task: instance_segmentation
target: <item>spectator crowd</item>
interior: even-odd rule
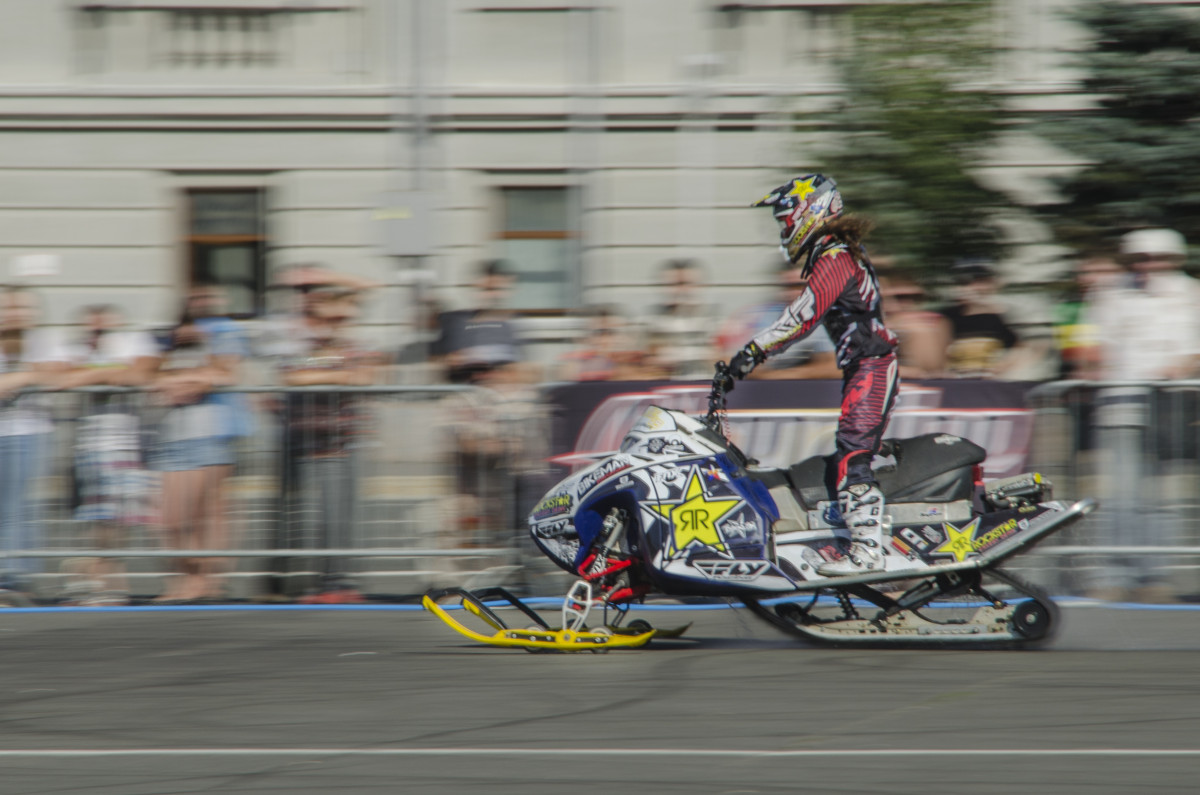
[[[701,380],[800,295],[807,281],[793,264],[773,270],[773,295],[731,311],[718,309],[701,263],[675,258],[659,268],[660,300],[636,317],[614,304],[593,304],[574,311],[574,342],[552,359],[530,356],[511,297],[516,274],[503,260],[480,264],[469,307],[445,310],[437,296],[422,297],[412,339],[389,350],[360,335],[357,320],[377,283],[315,266],[290,266],[277,275],[293,305],[248,327],[225,316],[220,287],[193,285],[171,327],[152,331],[130,328],[118,306],[83,306],[69,332],[40,325],[40,296],[30,288],[8,287],[0,297],[0,552],[43,549],[44,502],[37,487],[63,446],[54,430],[64,417],[62,398],[72,398],[68,477],[73,520],[88,527],[90,549],[122,549],[137,528],[154,528],[164,548],[177,551],[156,602],[183,603],[225,598],[229,561],[211,553],[234,547],[226,504],[229,479],[266,418],[279,429],[281,516],[269,544],[276,549],[348,549],[357,545],[359,450],[376,432],[365,387],[406,382],[405,370],[422,367],[420,379],[487,390],[484,405],[455,406],[449,434],[454,485],[445,543],[466,548],[504,542],[494,530],[519,527],[548,452],[547,415],[538,392],[547,382]],[[885,319],[898,338],[901,375],[905,380],[986,379],[1128,382],[1176,381],[1195,377],[1200,359],[1200,286],[1183,271],[1187,243],[1171,229],[1149,229],[1128,234],[1117,252],[1090,252],[1074,261],[1070,286],[1056,298],[1048,332],[1014,323],[1002,273],[990,261],[961,261],[941,283],[926,283],[879,261]],[[1153,546],[1175,519],[1145,522],[1146,445],[1154,429],[1147,418],[1168,412],[1145,386],[1112,386],[1097,390],[1085,437],[1110,456],[1103,540],[1108,545]],[[33,575],[55,566],[65,582],[55,599],[72,604],[122,604],[132,598],[127,573],[118,558],[81,555],[71,560],[4,557],[0,590],[30,593]],[[313,568],[312,561],[283,558],[270,562],[272,596],[320,603],[363,600],[346,557],[316,557],[317,574],[296,587],[296,572]],[[1170,598],[1160,559],[1142,556],[1105,561],[1088,590],[1105,598]],[[822,327],[752,374],[764,380],[840,378],[832,341]],[[224,389],[253,383],[298,389],[252,396]]]

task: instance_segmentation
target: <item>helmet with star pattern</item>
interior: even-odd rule
[[[789,262],[797,262],[815,238],[815,234],[828,222],[843,214],[843,201],[833,179],[820,174],[811,174],[796,178],[777,188],[752,206],[757,207],[771,207],[774,215],[780,226],[781,249]]]

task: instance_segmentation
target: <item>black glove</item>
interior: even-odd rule
[[[751,342],[737,352],[731,361],[729,367],[730,373],[739,380],[747,377],[766,357],[764,352],[756,343]]]

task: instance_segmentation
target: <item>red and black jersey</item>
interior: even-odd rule
[[[809,256],[808,265],[810,276],[807,287],[773,324],[755,336],[753,340],[769,357],[808,335],[823,322],[837,348],[837,364],[842,368],[866,358],[883,356],[893,352],[898,339],[883,323],[878,280],[871,266],[854,258],[845,244],[829,236],[817,242]]]

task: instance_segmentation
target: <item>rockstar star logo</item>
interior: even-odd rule
[[[812,178],[805,180],[794,180],[792,189],[785,195],[790,196],[795,196],[802,200],[815,191]]]
[[[946,533],[946,541],[937,547],[933,552],[953,555],[956,562],[963,562],[971,554],[975,552],[973,542],[975,532],[981,522],[978,517],[964,528],[959,528],[947,523],[943,523],[943,528]]]
[[[722,552],[727,551],[725,543],[716,525],[718,521],[737,506],[742,501],[736,498],[710,500],[704,492],[698,472],[693,469],[682,500],[673,504],[651,506],[653,510],[671,521],[673,529],[671,555],[683,552],[694,542]]]

